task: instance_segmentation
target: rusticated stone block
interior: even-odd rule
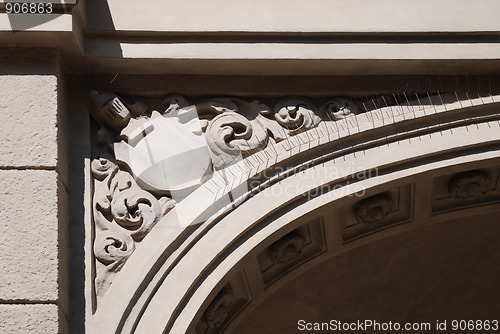
[[[37,75],[17,76],[5,75],[0,77],[0,166],[56,166],[57,160],[57,79],[55,75]]]
[[[4,304],[0,306],[0,333],[33,334],[54,334],[59,332],[58,313],[57,305],[47,304]]]
[[[57,175],[56,171],[31,170],[0,170],[0,210],[3,219],[0,229],[0,300],[29,300],[46,301],[58,299],[58,220],[57,195]]]

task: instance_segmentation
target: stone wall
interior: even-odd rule
[[[66,302],[66,261],[63,254],[67,253],[63,240],[67,240],[65,205],[67,194],[64,163],[59,157],[60,143],[66,142],[61,138],[64,127],[58,116],[62,109],[63,101],[59,96],[60,75],[57,66],[57,54],[52,50],[39,51],[27,50],[14,54],[7,51],[3,52],[0,80],[0,208],[4,220],[0,229],[0,333],[48,333],[65,332],[68,311]],[[36,55],[45,61],[30,64],[29,60],[25,63],[20,62],[27,54]]]

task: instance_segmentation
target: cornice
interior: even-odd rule
[[[271,9],[252,5],[250,9],[255,15],[244,14],[240,6],[226,7],[222,1],[203,5],[189,1],[181,4],[149,0],[147,4],[134,1],[102,1],[88,0],[54,5],[58,13],[45,23],[24,29],[18,25],[14,36],[10,19],[7,14],[0,14],[0,47],[53,47],[61,50],[66,72],[93,74],[111,73],[130,74],[289,75],[384,75],[432,74],[447,75],[461,74],[465,67],[470,74],[498,74],[499,60],[500,25],[492,13],[498,12],[498,1],[486,1],[480,6],[464,1],[458,5],[450,0],[433,2],[431,12],[427,8],[430,4],[412,2],[412,11],[401,11],[401,3],[394,0],[386,0],[374,7],[370,1],[360,7],[356,2],[333,3],[321,0],[306,9],[277,0]],[[468,21],[456,20],[454,7],[469,14]],[[367,19],[352,20],[357,15],[370,15]],[[386,20],[389,15],[398,20]],[[438,12],[437,7],[448,8]],[[384,11],[374,10],[384,6]]]

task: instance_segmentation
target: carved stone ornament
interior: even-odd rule
[[[257,101],[249,102],[234,98],[221,98],[204,103],[196,106],[198,113],[202,119],[205,119],[207,124],[205,131],[206,138],[212,154],[212,158],[215,169],[219,169],[248,156],[266,147],[270,140],[277,142],[285,139],[285,134],[282,128],[275,122],[265,116],[271,113],[270,109],[265,105]]]
[[[236,98],[219,98],[191,105],[186,98],[178,95],[168,95],[160,102],[158,111],[142,102],[128,103],[115,93],[92,91],[90,102],[90,113],[100,126],[96,138],[98,146],[94,153],[95,158],[92,162],[92,173],[94,180],[93,209],[93,219],[95,227],[94,252],[96,263],[96,288],[98,296],[105,292],[113,274],[119,271],[141,241],[166,212],[212,177],[214,173],[250,156],[267,147],[314,128],[323,120],[314,104],[306,99],[291,97],[280,100],[272,109],[258,101],[251,102]],[[295,234],[278,242],[272,247],[271,256],[275,263],[287,263],[297,257],[304,245],[304,238]],[[338,98],[330,101],[324,106],[332,119],[336,120],[356,113],[355,104],[348,99]]]
[[[269,249],[269,255],[272,261],[275,265],[280,264],[284,264],[289,263],[296,259],[301,253],[303,248],[305,247],[306,241],[304,237],[297,233],[293,232],[283,237],[271,245]]]
[[[162,110],[151,110],[147,104],[139,102],[128,104],[115,93],[92,91],[90,102],[90,112],[100,126],[96,139],[101,148],[92,163],[92,174],[94,178],[93,217],[95,227],[94,254],[97,261],[96,289],[98,296],[106,291],[113,273],[118,272],[133,252],[136,246],[176,202],[180,201],[209,179],[213,173],[266,147],[270,141],[279,142],[296,130],[305,130],[317,124],[320,120],[313,112],[314,106],[297,100],[285,103],[282,107],[294,105],[298,112],[291,109],[284,114],[280,111],[279,123],[272,118],[272,109],[257,101],[249,102],[235,98],[220,98],[192,105],[182,96],[168,95],[161,102]]]
[[[392,213],[395,204],[393,199],[388,196],[384,194],[380,194],[368,198],[361,201],[359,205],[355,208],[355,215],[359,223],[370,224],[376,223],[382,220]]]
[[[91,167],[94,180],[94,201],[93,214],[95,226],[94,254],[96,258],[104,267],[97,266],[96,291],[99,296],[105,292],[110,283],[108,273],[119,271],[125,262],[135,249],[135,243],[141,240],[167,211],[173,207],[173,201],[165,197],[158,199],[148,192],[140,188],[129,173],[120,170],[116,164],[105,158],[100,158],[92,161]]]
[[[491,185],[492,183],[490,177],[486,174],[480,171],[469,171],[467,172],[459,173],[452,178],[449,184],[449,190],[450,196],[460,199],[471,199],[479,197],[491,190]]]
[[[351,100],[346,98],[338,98],[328,101],[319,109],[327,115],[329,119],[336,120],[340,120],[354,115],[359,113],[359,109],[357,105]]]
[[[305,99],[289,98],[285,98],[278,102],[275,107],[275,118],[278,123],[288,130],[291,135],[306,131],[317,126],[321,122],[321,118],[316,115],[317,110],[313,103]]]
[[[222,325],[228,317],[234,304],[234,297],[232,293],[224,291],[221,291],[210,304],[205,312],[205,317],[207,324],[209,328],[216,328]]]

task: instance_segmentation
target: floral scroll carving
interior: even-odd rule
[[[285,98],[277,103],[274,109],[275,111],[275,118],[278,123],[287,130],[289,134],[293,135],[302,132],[306,131],[315,127],[321,122],[321,118],[315,114],[319,113],[313,103],[305,99]]]
[[[135,243],[141,240],[167,211],[173,207],[173,201],[165,197],[158,199],[151,194],[140,188],[129,173],[120,170],[116,164],[105,158],[94,159],[91,166],[94,179],[94,203],[93,212],[95,227],[94,254],[96,258],[102,265],[98,267],[98,272],[96,283],[98,295],[104,293],[110,282],[108,273],[119,271],[125,262],[135,249]]]
[[[264,115],[270,114],[269,108],[265,105],[257,101],[247,102],[240,99],[230,98],[224,98],[210,101],[196,106],[199,114],[206,121],[205,134],[207,141],[212,153],[212,158],[215,169],[220,169],[228,165],[232,162],[248,156],[259,151],[267,146],[270,140],[278,142],[286,138],[282,128]]]

